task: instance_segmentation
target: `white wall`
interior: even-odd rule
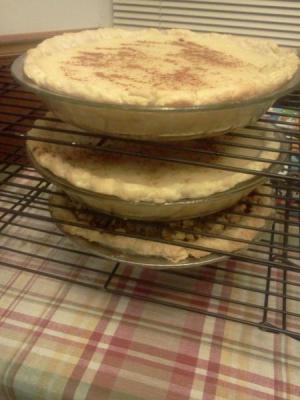
[[[42,32],[69,29],[77,29],[111,25],[112,19],[112,0],[0,0],[0,35],[6,35],[33,32]]]

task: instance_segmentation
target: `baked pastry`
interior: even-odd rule
[[[40,87],[79,98],[105,103],[150,106],[186,106],[220,104],[248,99],[272,92],[290,80],[297,71],[299,59],[293,50],[280,47],[270,40],[255,39],[214,33],[198,33],[187,30],[176,29],[166,30],[147,29],[136,31],[112,28],[99,29],[65,34],[46,40],[28,52],[24,67],[24,73]]]
[[[272,214],[272,204],[271,189],[266,185],[253,192],[240,202],[230,209],[207,217],[166,224],[150,223],[131,221],[108,217],[101,214],[92,213],[84,209],[80,205],[72,203],[68,197],[62,194],[55,194],[50,197],[49,202],[50,210],[53,217],[61,221],[59,225],[64,232],[73,236],[83,238],[93,243],[99,244],[99,250],[106,247],[114,249],[117,254],[121,253],[154,256],[163,258],[177,263],[190,257],[199,258],[207,256],[211,252],[152,241],[151,238],[183,242],[192,245],[205,247],[214,250],[221,250],[227,252],[234,252],[247,248],[248,244],[239,240],[252,241],[258,234],[257,229],[264,227],[267,222],[266,218]],[[68,225],[67,223],[82,223],[83,227]],[[133,237],[129,235],[146,237],[150,241]],[[130,236],[120,236],[126,233]],[[108,225],[110,232],[106,232]]]
[[[185,199],[205,198],[213,194],[227,191],[240,183],[251,179],[254,175],[220,169],[222,166],[260,171],[269,167],[271,162],[279,157],[279,142],[272,141],[275,135],[271,132],[261,132],[247,131],[247,136],[253,135],[253,138],[228,135],[209,140],[182,142],[161,146],[143,143],[114,140],[106,140],[101,146],[103,151],[99,151],[28,140],[27,145],[31,155],[38,164],[51,171],[54,175],[68,181],[71,185],[97,193],[116,196],[124,200],[137,202],[144,201],[158,203],[172,202]],[[53,132],[33,128],[28,134],[51,139]],[[147,159],[133,155],[119,154],[118,151],[136,154],[144,154],[153,158]],[[48,121],[43,123],[46,128],[56,129],[56,123]],[[154,158],[163,158],[180,159],[187,162],[170,162]],[[218,165],[218,169],[209,167],[210,163]],[[198,165],[189,165],[191,161],[200,163]],[[207,153],[196,152],[203,148]],[[271,161],[262,163],[259,158]],[[36,121],[36,125],[41,125],[42,121]],[[255,160],[250,160],[246,158],[254,156]],[[234,157],[225,157],[224,153]],[[208,163],[203,167],[201,163]],[[184,150],[185,147],[191,150]]]

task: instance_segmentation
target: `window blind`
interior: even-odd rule
[[[280,44],[295,47],[300,47],[300,1],[268,0],[217,0],[172,1],[168,0],[113,0],[113,20],[114,26],[135,27],[178,28],[188,28],[196,31],[211,32],[217,32],[274,39]]]

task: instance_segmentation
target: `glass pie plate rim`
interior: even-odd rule
[[[76,186],[68,182],[66,179],[56,176],[53,172],[46,168],[41,166],[32,153],[28,146],[26,148],[27,156],[36,169],[51,182],[61,187],[64,187],[77,193],[83,195],[91,196],[101,202],[104,199],[125,203],[133,206],[137,206],[168,207],[179,205],[191,205],[205,202],[209,202],[212,200],[221,200],[231,195],[253,187],[254,188],[269,178],[264,175],[255,175],[250,178],[245,180],[226,190],[221,192],[217,192],[211,195],[195,198],[188,198],[160,203],[148,201],[140,201],[126,200],[114,195],[104,194],[96,192]],[[275,162],[283,162],[288,158],[288,154],[281,152],[288,148],[288,144],[280,141],[278,150],[279,156],[274,160],[270,161],[270,165],[262,171],[265,173],[274,173],[282,168],[282,164],[273,163]],[[276,138],[280,138],[284,136],[279,132],[274,132]]]
[[[26,76],[23,70],[24,62],[26,56],[26,52],[16,58],[11,65],[11,72],[15,80],[20,84],[38,95],[42,95],[46,97],[51,97],[65,102],[74,103],[79,105],[99,108],[138,112],[156,112],[160,113],[177,112],[181,113],[188,112],[194,112],[216,110],[237,109],[265,102],[272,101],[285,95],[295,88],[300,84],[300,62],[296,72],[290,80],[272,92],[257,96],[251,97],[245,100],[238,100],[231,102],[226,102],[203,105],[183,106],[179,107],[165,106],[144,106],[138,105],[98,102],[53,91],[39,86]],[[300,51],[295,49],[299,55]]]

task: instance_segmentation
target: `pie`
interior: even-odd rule
[[[64,34],[46,40],[28,52],[25,60],[24,73],[39,86],[55,92],[83,99],[104,103],[149,106],[186,106],[220,104],[248,99],[272,92],[287,83],[295,74],[298,68],[299,60],[295,52],[291,49],[281,48],[273,41],[213,33],[198,33],[187,30],[177,29],[162,30],[146,29],[138,31],[113,28],[100,29]]]
[[[207,217],[164,224],[149,222],[128,221],[121,219],[113,218],[91,212],[72,202],[65,194],[54,194],[49,200],[50,210],[53,218],[60,220],[59,224],[62,230],[69,235],[82,238],[99,245],[99,250],[103,247],[114,249],[118,253],[152,256],[160,257],[178,263],[190,257],[199,258],[207,256],[211,252],[180,246],[180,242],[190,245],[201,246],[213,250],[221,250],[227,252],[235,252],[247,248],[249,244],[242,241],[251,241],[258,236],[258,229],[263,228],[273,211],[272,206],[272,191],[269,186],[262,186],[230,209]],[[154,241],[153,238],[171,241],[179,241],[179,245],[168,244]],[[83,227],[68,225],[68,223],[82,223]],[[132,237],[129,235],[145,237],[150,240]],[[127,234],[130,236],[124,236],[120,234]]]
[[[223,167],[248,169],[255,171],[265,170],[279,155],[279,142],[274,140],[274,132],[240,130],[238,135],[232,135],[228,134],[214,139],[172,143],[166,145],[114,140],[107,140],[95,149],[74,147],[36,141],[28,141],[27,146],[31,155],[39,165],[78,188],[88,190],[96,193],[115,196],[124,200],[137,202],[144,201],[158,203],[172,202],[185,199],[205,198],[216,193],[221,193],[251,179],[253,175],[236,171],[219,169]],[[45,139],[59,138],[60,132],[54,134],[53,130],[60,129],[64,126],[61,122],[58,129],[56,121],[41,121],[37,120],[36,125],[45,129],[34,128],[27,134]],[[183,162],[173,162],[164,160],[164,158],[177,159]],[[140,157],[135,154],[144,155],[151,158]],[[201,165],[193,165],[189,162],[197,162]],[[268,161],[260,162],[260,158]],[[198,152],[203,149],[205,153]]]

